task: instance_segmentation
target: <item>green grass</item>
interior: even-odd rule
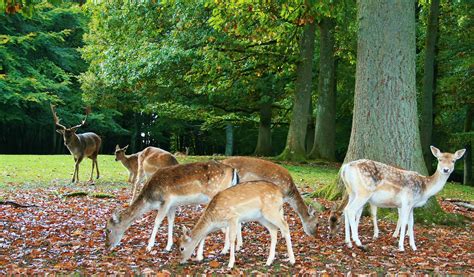
[[[69,185],[74,168],[74,162],[72,156],[68,155],[0,155],[0,190],[22,190],[40,188],[59,188]],[[282,163],[291,173],[295,181],[300,187],[308,186],[314,189],[327,184],[334,182],[339,168],[333,165],[325,165],[324,163],[312,164],[290,164]],[[98,160],[101,177],[95,184],[99,189],[107,189],[128,188],[130,185],[126,183],[128,177],[128,173],[121,163],[115,161],[113,155],[100,155]],[[448,183],[444,189],[440,192],[439,196],[447,198],[453,198],[474,201],[474,187],[465,186],[453,183]],[[91,165],[91,160],[87,159],[81,163],[80,172],[80,176],[81,184],[86,185],[90,175]],[[190,156],[186,157],[178,157],[179,163],[185,163],[199,161],[205,161],[214,158],[219,159],[226,158],[222,156],[217,157],[201,156]]]

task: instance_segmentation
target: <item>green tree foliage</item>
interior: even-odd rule
[[[37,12],[30,17],[18,13],[13,15],[0,15],[0,87],[0,122],[2,130],[1,149],[5,152],[11,152],[48,153],[62,149],[61,142],[55,135],[51,113],[49,109],[49,103],[57,104],[60,115],[66,125],[77,124],[83,118],[84,106],[81,97],[81,93],[76,76],[87,69],[87,65],[81,58],[77,48],[82,46],[82,36],[87,23],[86,18],[79,7],[72,5],[65,5],[56,8],[46,2],[36,6]],[[122,129],[112,121],[113,111],[104,111],[104,113],[94,113],[89,119],[92,129],[96,129],[100,134],[112,130],[116,132]]]

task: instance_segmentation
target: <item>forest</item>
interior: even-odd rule
[[[167,260],[158,270],[186,274],[194,272],[244,274],[257,270],[265,273],[322,274],[308,269],[326,265],[329,273],[348,272],[472,273],[473,257],[462,244],[463,240],[474,241],[468,230],[472,227],[474,192],[472,144],[474,140],[474,3],[463,0],[426,0],[374,1],[326,0],[224,1],[198,0],[130,1],[0,0],[0,191],[0,203],[23,202],[42,206],[61,198],[61,205],[49,211],[55,222],[72,217],[67,210],[80,208],[82,215],[94,218],[93,223],[70,226],[69,233],[79,241],[97,224],[101,226],[90,236],[103,237],[103,216],[110,215],[114,206],[125,204],[130,196],[130,185],[124,181],[123,169],[112,157],[123,146],[129,155],[152,145],[176,155],[177,163],[204,162],[210,159],[224,160],[231,156],[253,156],[274,162],[289,170],[306,203],[320,212],[321,251],[330,255],[327,263],[314,252],[306,253],[303,248],[309,241],[299,229],[307,227],[298,221],[299,212],[291,212],[290,230],[297,228],[295,247],[298,268],[287,268],[284,262],[268,271],[240,264],[242,272],[218,271],[228,262],[226,257],[208,260],[205,266],[178,267],[159,249],[155,258],[149,258],[143,248],[133,261],[139,269],[129,269],[130,261],[122,257],[116,268],[112,269],[115,254],[101,256],[104,272],[99,265],[82,257],[94,255],[96,245],[93,239],[87,239],[87,247],[75,241],[65,247],[79,251],[73,260],[37,262],[47,254],[30,249],[28,270],[16,273],[38,274],[50,263],[61,273],[121,272],[147,275],[157,260]],[[435,225],[448,238],[459,228],[459,240],[439,243],[462,257],[460,264],[449,264],[456,256],[444,257],[443,251],[418,253],[406,264],[384,258],[376,265],[368,253],[357,249],[358,261],[350,251],[337,252],[326,239],[328,219],[347,197],[338,174],[340,165],[366,158],[434,177],[446,157],[436,154],[438,149],[455,156],[448,184],[439,198],[431,197],[425,206],[415,210],[414,221],[423,224],[421,248],[435,248],[438,244],[426,237],[437,237]],[[59,120],[65,126],[78,126],[78,133],[92,132],[100,136],[97,176],[101,167],[101,179],[93,184],[63,185],[73,172],[73,161],[62,135],[57,132]],[[14,272],[29,242],[15,249],[15,242],[0,238],[0,248],[13,247],[11,258],[0,255],[0,274]],[[11,235],[22,224],[3,203],[0,212],[11,223],[1,224]],[[382,209],[382,229],[395,231],[394,214]],[[254,235],[256,224],[243,228],[244,237],[252,232],[249,242],[255,248],[260,238]],[[54,250],[55,242],[65,243],[60,234],[52,232],[54,238],[41,247]],[[33,221],[43,217],[43,212],[27,213],[23,207],[13,207]],[[180,215],[189,220],[198,212],[187,208],[177,212],[176,223]],[[81,165],[81,182],[90,173],[88,161]],[[206,255],[220,247],[216,241],[210,241]],[[266,256],[266,249],[258,248],[260,259],[250,260],[251,265]],[[371,223],[363,222],[364,233],[372,232]],[[136,233],[147,229],[143,224],[131,227]],[[373,256],[390,257],[389,251],[385,249]],[[129,258],[134,249],[128,248],[120,255]],[[471,206],[467,208],[454,205],[455,200]],[[343,221],[338,234],[342,248]],[[384,240],[391,249],[394,243],[387,236]],[[147,226],[151,228],[154,218],[147,216]],[[286,247],[279,245],[276,252],[285,253]],[[88,202],[82,211],[82,195]],[[381,248],[372,241],[369,248]],[[446,261],[446,271],[438,266]],[[134,240],[144,241],[144,234]],[[129,248],[134,239],[127,238]],[[97,214],[89,214],[98,206]]]

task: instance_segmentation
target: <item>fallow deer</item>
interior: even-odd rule
[[[284,218],[283,211],[284,196],[279,186],[265,181],[255,181],[242,183],[220,192],[212,199],[191,232],[184,227],[184,234],[180,240],[181,263],[185,263],[189,258],[198,244],[201,243],[200,248],[202,251],[202,245],[206,236],[213,231],[228,227],[230,240],[230,255],[228,267],[232,268],[235,262],[235,239],[241,222],[250,221],[257,221],[268,229],[271,238],[270,251],[266,264],[271,265],[275,257],[275,249],[277,241],[277,233],[279,228],[286,241],[289,260],[291,264],[295,264],[295,258],[293,253],[290,233],[288,225]]]
[[[237,183],[237,175],[235,170],[229,166],[215,161],[209,162],[199,162],[172,166],[159,169],[148,179],[140,193],[130,206],[118,214],[114,213],[111,218],[107,221],[106,228],[106,246],[111,249],[118,245],[124,233],[135,220],[139,218],[145,213],[152,210],[158,210],[153,230],[146,249],[150,252],[153,246],[158,229],[165,216],[168,216],[168,239],[166,250],[169,251],[173,244],[173,228],[175,211],[178,206],[190,204],[201,204],[209,202],[216,193]]]
[[[51,105],[51,109],[56,127],[60,128],[55,131],[63,135],[64,143],[65,145],[73,156],[75,161],[75,168],[72,180],[72,183],[79,181],[79,165],[84,158],[85,157],[92,159],[92,169],[90,178],[89,182],[93,180],[94,167],[96,167],[97,174],[96,177],[98,180],[99,176],[99,170],[97,161],[97,157],[101,144],[101,138],[97,134],[90,132],[80,134],[76,134],[77,129],[81,127],[85,124],[87,118],[88,112],[86,112],[86,115],[83,121],[78,125],[68,128],[58,122],[61,120],[58,118],[53,105]]]
[[[313,208],[306,205],[293,180],[288,170],[279,165],[269,161],[261,159],[249,157],[232,157],[222,161],[222,163],[229,165],[236,169],[238,174],[239,182],[257,181],[261,180],[273,183],[279,187],[284,196],[284,201],[290,204],[290,206],[294,209],[301,219],[305,233],[310,236],[315,236],[317,231],[318,219]],[[242,246],[241,236],[238,235],[237,250]],[[227,239],[226,244],[222,253],[225,253],[228,249]]]
[[[179,163],[174,156],[170,153],[162,149],[155,147],[148,147],[142,150],[138,156],[138,162],[137,177],[135,177],[135,181],[133,186],[132,193],[131,204],[136,197],[138,188],[145,178],[148,178],[154,174],[158,169],[170,166],[176,165]]]
[[[135,153],[136,154],[127,155],[125,154],[128,147],[128,145],[122,148],[121,149],[119,145],[116,145],[115,154],[115,161],[120,161],[129,172],[129,175],[128,182],[135,184],[136,179],[138,174],[138,157],[141,152]]]
[[[431,176],[422,176],[416,172],[401,169],[378,162],[364,159],[350,162],[341,167],[340,175],[349,196],[347,205],[344,210],[345,224],[345,241],[348,247],[352,247],[351,236],[357,246],[362,247],[361,241],[358,236],[358,224],[363,207],[368,202],[373,206],[391,208],[398,208],[399,212],[399,221],[400,237],[398,246],[400,251],[404,251],[404,242],[407,223],[408,227],[409,242],[412,249],[416,250],[413,227],[414,223],[413,214],[413,209],[424,205],[430,197],[439,192],[444,186],[448,178],[454,169],[455,162],[463,156],[465,149],[459,150],[453,154],[449,153],[443,153],[435,147],[431,146],[431,150],[433,154],[438,160],[438,164],[436,172]]]

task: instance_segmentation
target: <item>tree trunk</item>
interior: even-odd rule
[[[308,117],[309,102],[311,98],[312,84],[312,62],[314,51],[315,28],[316,24],[314,21],[305,25],[302,38],[300,45],[300,54],[301,60],[297,66],[297,75],[293,109],[292,115],[285,148],[279,157],[280,159],[297,161],[301,161],[305,160],[306,151],[305,150],[305,143],[307,127]]]
[[[336,113],[335,65],[334,48],[335,41],[334,36],[334,31],[335,23],[333,19],[325,17],[321,21],[319,25],[320,33],[320,57],[319,80],[318,89],[319,93],[317,105],[317,111],[315,128],[314,143],[309,156],[311,158],[317,158],[335,161],[335,135]]]
[[[232,123],[227,123],[226,126],[226,140],[225,155],[228,156],[232,156],[233,152],[233,127]]]
[[[472,171],[472,142],[471,144],[472,139],[470,139],[466,144],[465,146],[466,152],[464,159],[464,173],[463,184],[466,184],[473,185],[474,183]],[[467,111],[464,129],[464,132],[470,132],[472,129],[472,125],[474,117],[474,106],[470,105],[472,106],[469,106]]]
[[[311,97],[309,102],[309,106],[308,119],[306,137],[305,141],[306,145],[305,144],[306,153],[309,154],[313,148],[315,127],[315,119],[313,116],[313,104],[312,97]]]
[[[424,73],[423,80],[423,95],[422,104],[423,108],[422,110],[420,131],[423,154],[425,162],[429,172],[432,172],[432,159],[433,157],[429,147],[432,143],[433,117],[433,105],[434,91],[436,86],[435,69],[436,47],[438,28],[438,23],[440,0],[431,0],[430,11],[428,22],[425,45]]]
[[[270,156],[272,153],[272,137],[271,130],[272,110],[271,103],[263,103],[260,108],[260,121],[259,130],[256,148],[253,155],[260,156]]]

